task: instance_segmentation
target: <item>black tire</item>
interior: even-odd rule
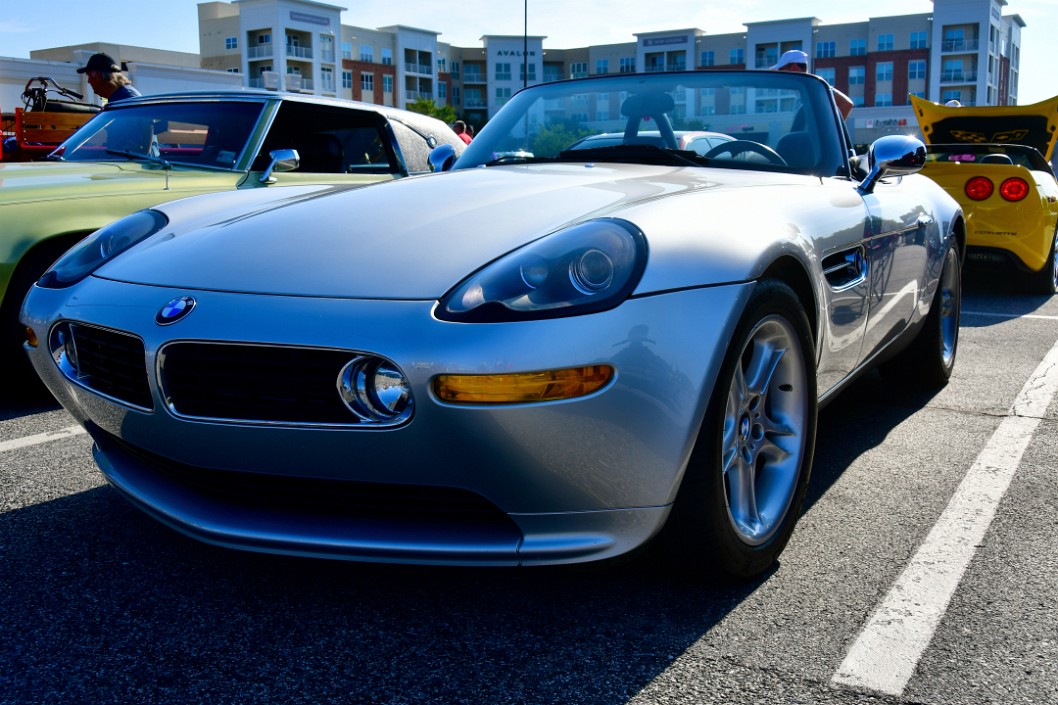
[[[815,446],[817,399],[813,337],[804,308],[789,285],[771,280],[758,282],[734,334],[717,379],[700,432],[672,512],[661,538],[663,549],[678,570],[699,576],[744,580],[760,575],[772,566],[787,543],[799,517],[810,474]]]
[[[51,243],[27,253],[19,263],[5,293],[0,310],[0,368],[5,370],[5,379],[11,380],[7,387],[15,397],[26,398],[51,397],[32,367],[22,345],[26,339],[25,330],[19,320],[22,302],[33,285],[50,266],[65,250],[65,244],[72,245],[77,239]]]
[[[1029,293],[1046,295],[1050,296],[1058,292],[1058,258],[1056,258],[1056,250],[1058,250],[1058,229],[1052,240],[1047,260],[1041,270],[1032,274],[1029,281]]]
[[[940,280],[927,318],[914,341],[896,357],[886,363],[883,369],[884,373],[900,382],[910,382],[918,389],[935,389],[945,386],[949,380],[953,370],[958,347],[962,286],[962,268],[960,250],[953,240],[946,254]]]

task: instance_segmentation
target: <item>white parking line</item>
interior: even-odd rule
[[[960,315],[973,316],[977,316],[997,318],[1002,318],[1011,320],[1024,318],[1029,319],[1049,320],[1058,321],[1058,316],[1053,315],[1031,314],[1010,314],[998,312],[974,311],[963,310]]]
[[[1006,417],[1000,424],[960,484],[946,508],[918,551],[869,620],[830,682],[835,684],[856,686],[895,696],[901,695],[931,639],[963,574],[994,517],[997,507],[1007,490],[1023,454],[1058,387],[1058,347],[1056,343],[1019,393]]]
[[[16,450],[32,446],[85,434],[86,432],[81,426],[71,426],[59,430],[42,433],[6,441],[0,442],[0,453]]]

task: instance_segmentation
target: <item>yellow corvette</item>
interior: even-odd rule
[[[1049,164],[1058,131],[1058,96],[1039,103],[1022,106],[980,107],[947,107],[912,96],[911,100],[928,149],[927,163],[921,172],[943,187],[962,206],[966,219],[967,260],[1008,263],[1028,274],[1028,289],[1035,293],[1054,294],[1058,285],[1058,239],[1058,182]]]

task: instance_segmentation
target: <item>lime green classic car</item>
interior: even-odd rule
[[[366,184],[427,171],[429,150],[441,144],[451,144],[458,154],[466,145],[441,121],[412,112],[355,102],[261,91],[235,91],[157,95],[121,101],[107,106],[42,162],[0,163],[0,363],[8,381],[21,378],[12,366],[26,364],[21,346],[25,334],[17,319],[25,293],[55,259],[84,236],[128,213],[180,198],[226,190],[267,188],[300,183]]]
[[[1058,183],[1049,163],[1058,133],[1058,97],[1025,106],[966,106],[940,105],[912,96],[913,107],[927,145],[927,161],[921,173],[941,185],[961,206],[966,217],[967,261],[994,264],[1021,272],[1026,291],[1050,296],[1058,290]]]

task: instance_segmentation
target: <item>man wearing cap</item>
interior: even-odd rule
[[[788,50],[781,56],[777,64],[771,67],[772,70],[808,73],[808,55],[802,50]],[[833,87],[830,87],[843,118],[847,118],[854,104],[852,100],[842,92]]]
[[[109,102],[113,102],[141,95],[132,85],[128,78],[123,74],[120,67],[114,59],[105,53],[97,53],[92,56],[84,67],[77,69],[78,73],[87,74],[88,82],[95,93]]]

